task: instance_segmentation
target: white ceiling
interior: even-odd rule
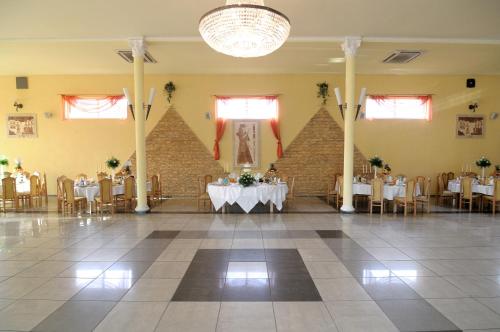
[[[214,52],[201,41],[197,29],[199,17],[206,11],[224,4],[224,0],[143,0],[139,2],[131,0],[0,0],[0,75],[130,73],[131,67],[113,52],[117,49],[128,48],[127,38],[145,36],[158,63],[146,67],[147,73],[304,73],[343,72],[343,64],[328,64],[328,58],[341,57],[340,42],[344,36],[362,36],[364,41],[359,53],[358,72],[368,74],[500,74],[500,0],[267,0],[266,4],[285,13],[290,19],[292,26],[291,38],[280,50],[269,56],[256,59],[235,59]],[[382,64],[381,60],[395,49],[421,49],[426,53],[412,63],[398,66]]]

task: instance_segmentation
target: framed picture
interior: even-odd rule
[[[480,138],[484,136],[485,126],[484,116],[480,115],[457,115],[456,132],[456,136],[460,138]]]
[[[7,114],[7,137],[12,138],[37,138],[37,121],[36,114],[31,114],[21,113],[19,114]]]
[[[233,123],[233,163],[235,167],[258,167],[260,160],[260,146],[259,123],[258,121],[243,121],[235,120]]]

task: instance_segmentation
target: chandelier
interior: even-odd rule
[[[264,56],[273,52],[283,45],[290,33],[290,23],[287,17],[280,12],[264,5],[264,0],[227,0],[225,6],[219,7],[210,11],[201,17],[199,24],[199,29],[200,33],[207,44],[216,51],[230,56],[247,58]]]

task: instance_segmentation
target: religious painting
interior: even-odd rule
[[[19,114],[8,114],[6,124],[7,122],[7,137],[12,138],[37,138],[37,121],[36,114],[29,114],[21,113]]]
[[[484,120],[484,116],[480,115],[457,115],[456,133],[457,137],[462,138],[479,138],[484,136],[485,124]]]
[[[257,121],[240,121],[234,120],[233,139],[234,144],[233,152],[234,167],[259,167],[260,156],[259,122]]]

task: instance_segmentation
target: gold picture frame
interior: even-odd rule
[[[260,161],[260,125],[259,121],[247,121],[233,120],[233,164],[235,167],[248,168],[254,168],[259,167]]]
[[[480,138],[484,137],[485,131],[485,119],[483,115],[457,115],[456,124],[456,138]]]
[[[37,138],[37,118],[36,114],[20,113],[16,113],[14,114],[7,114],[6,126],[7,136],[9,138]]]

